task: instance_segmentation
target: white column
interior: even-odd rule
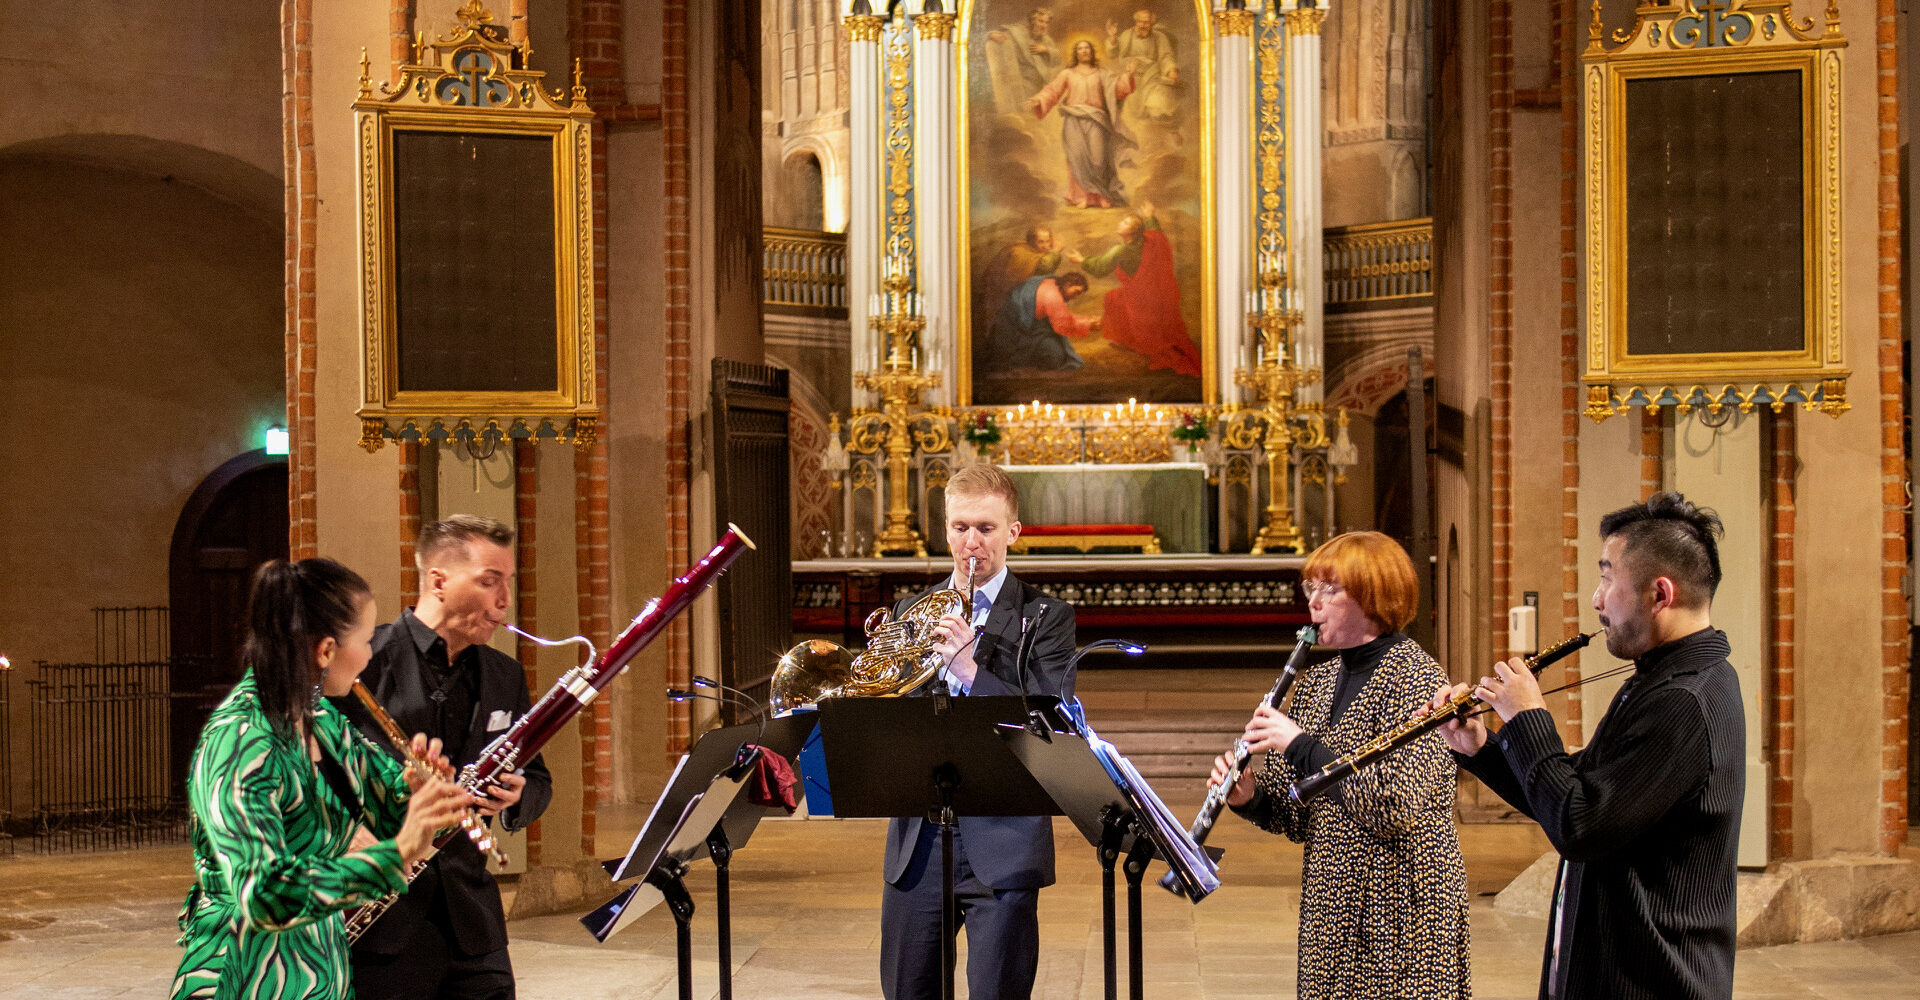
[[[957,103],[954,91],[954,14],[939,12],[939,3],[927,4],[936,10],[914,16],[916,34],[913,69],[915,128],[913,169],[918,290],[926,325],[921,335],[922,365],[942,371],[942,382],[925,394],[927,405],[951,405],[955,398],[956,368],[954,329],[957,323],[959,271],[957,253],[958,199]]]
[[[852,372],[873,367],[876,334],[868,326],[870,297],[879,292],[884,246],[885,201],[881,183],[884,154],[882,44],[883,17],[858,12],[844,18],[849,38],[849,97],[850,151],[848,170],[850,190],[847,275]],[[854,389],[851,396],[856,406],[864,402],[864,392]]]
[[[1321,82],[1321,30],[1330,0],[1322,0],[1318,6],[1303,6],[1312,0],[1296,0],[1285,15],[1289,39],[1286,87],[1288,110],[1288,206],[1291,284],[1298,292],[1305,320],[1297,332],[1303,363],[1324,368],[1324,272],[1322,172],[1323,138]],[[1317,402],[1324,398],[1323,385],[1315,385],[1299,392],[1301,402]]]
[[[1246,293],[1254,288],[1251,263],[1255,221],[1259,210],[1252,169],[1253,93],[1252,41],[1254,14],[1246,10],[1223,10],[1214,12],[1216,93],[1214,166],[1215,172],[1216,341],[1215,376],[1221,402],[1236,400],[1244,391],[1234,385],[1233,374],[1248,332],[1245,303]]]

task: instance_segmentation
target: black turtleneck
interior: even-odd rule
[[[1336,682],[1326,726],[1332,728],[1371,678],[1387,651],[1407,638],[1402,632],[1391,631],[1360,645],[1340,650],[1342,668]],[[1314,735],[1302,734],[1289,745],[1284,755],[1298,774],[1305,775],[1322,769],[1336,760],[1338,756]]]

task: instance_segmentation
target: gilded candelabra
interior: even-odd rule
[[[1320,382],[1321,368],[1302,364],[1291,333],[1303,322],[1283,269],[1269,265],[1261,270],[1259,291],[1248,302],[1248,320],[1256,331],[1250,363],[1235,367],[1235,384],[1251,389],[1260,403],[1255,408],[1234,411],[1222,417],[1222,440],[1229,448],[1250,449],[1257,444],[1264,449],[1268,482],[1266,521],[1254,542],[1252,553],[1301,551],[1303,536],[1292,515],[1291,479],[1294,448],[1314,449],[1328,446],[1322,405],[1296,402],[1296,390]]]
[[[855,386],[879,397],[880,410],[856,409],[849,422],[849,450],[870,455],[884,447],[888,472],[888,505],[886,526],[874,543],[872,555],[878,557],[893,553],[927,556],[923,535],[913,525],[910,496],[910,468],[915,447],[926,453],[944,453],[951,448],[950,418],[946,413],[918,409],[922,392],[940,385],[939,371],[921,372],[918,337],[926,322],[918,313],[905,266],[893,266],[882,284],[887,290],[868,324],[880,334],[881,354],[874,369],[855,372]]]

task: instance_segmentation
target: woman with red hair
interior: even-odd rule
[[[1430,733],[1379,763],[1356,772],[1332,793],[1303,807],[1288,797],[1293,784],[1384,731],[1396,728],[1421,709],[1447,678],[1433,658],[1401,631],[1414,617],[1418,600],[1418,579],[1404,548],[1384,534],[1369,531],[1340,534],[1314,551],[1302,572],[1308,605],[1322,645],[1337,648],[1340,654],[1310,666],[1299,679],[1289,715],[1263,704],[1244,731],[1251,750],[1266,753],[1264,762],[1244,770],[1226,802],[1234,811],[1262,828],[1305,844],[1297,977],[1299,998],[1470,998],[1466,875],[1453,821],[1456,766],[1438,732]],[[1221,757],[1210,784],[1224,780],[1228,758]]]

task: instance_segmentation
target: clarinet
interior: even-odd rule
[[[458,784],[477,798],[500,776],[518,769],[522,762],[531,760],[560,729],[593,701],[666,626],[712,584],[725,569],[746,550],[756,547],[738,527],[729,523],[727,533],[686,574],[674,580],[666,592],[650,601],[594,663],[575,667],[563,675],[548,692],[461,771]],[[351,910],[346,918],[347,940],[354,941],[399,899],[397,892]],[[434,851],[447,846],[459,828],[438,836],[433,845]],[[409,883],[425,868],[425,859],[408,867],[404,874]]]
[[[1232,757],[1227,776],[1210,790],[1188,832],[1196,844],[1204,844],[1225,805],[1228,797],[1252,755],[1245,737],[1236,740],[1231,752]],[[1284,666],[1283,671],[1261,703],[1278,709],[1298,677],[1300,669],[1317,639],[1317,629],[1310,624],[1297,632],[1296,644]],[[1179,895],[1186,893],[1174,872],[1170,871],[1158,881],[1162,887]]]
[[[1356,771],[1376,762],[1423,735],[1450,721],[1473,715],[1486,704],[1473,695],[1471,687],[1437,710],[1411,719],[1399,727],[1380,734],[1320,770],[1298,781],[1288,792],[1294,802],[1304,805],[1323,795]],[[1580,650],[1605,629],[1593,633],[1577,634],[1527,659],[1524,664],[1535,674],[1557,661]]]

